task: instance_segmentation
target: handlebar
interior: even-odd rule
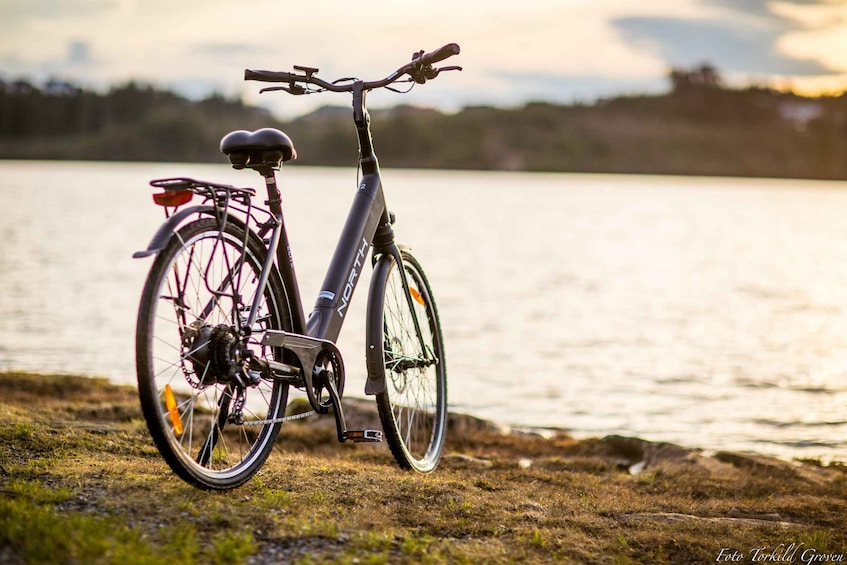
[[[414,54],[412,60],[399,68],[384,79],[362,83],[362,90],[370,90],[386,86],[400,79],[408,74],[414,82],[423,84],[426,80],[435,78],[441,70],[462,70],[459,66],[453,67],[433,68],[432,65],[460,53],[460,46],[455,43],[450,43],[428,53],[421,51]],[[310,92],[300,84],[311,84],[323,89],[335,92],[348,92],[353,90],[353,79],[340,79],[334,82],[328,82],[314,75],[319,69],[295,66],[296,70],[301,70],[303,74],[275,71],[245,69],[244,80],[277,83],[288,83],[288,87],[274,87],[261,90],[283,90],[292,94],[304,94]],[[345,80],[352,81],[344,84],[337,84]]]
[[[455,55],[459,54],[460,48],[458,44],[454,43],[450,43],[429,53],[423,55],[419,58],[420,64],[424,65],[436,63]]]
[[[302,77],[293,73],[246,69],[245,71],[244,80],[260,81],[267,82],[287,82],[292,80],[296,80]]]

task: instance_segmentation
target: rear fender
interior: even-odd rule
[[[133,254],[133,258],[142,258],[154,255],[166,247],[168,242],[179,226],[185,219],[194,214],[204,214],[216,216],[216,211],[213,206],[205,205],[198,205],[189,207],[179,211],[170,216],[158,229],[151,240],[147,248],[143,251],[139,251]]]

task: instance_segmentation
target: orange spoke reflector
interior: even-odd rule
[[[423,297],[419,291],[415,288],[410,286],[409,289],[411,296],[420,304],[425,306],[425,302]]]
[[[189,190],[170,190],[162,193],[153,194],[153,199],[155,203],[161,206],[174,207],[184,204],[190,201],[193,196],[193,192]]]
[[[183,427],[177,406],[176,400],[172,390],[169,384],[166,384],[164,390],[165,401],[169,417],[174,427],[174,432],[178,435],[182,435],[183,431]]]

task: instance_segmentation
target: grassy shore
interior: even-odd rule
[[[783,461],[736,453],[703,454],[682,447],[619,437],[577,441],[563,433],[542,434],[507,432],[473,418],[453,416],[444,461],[434,473],[426,476],[400,471],[384,446],[336,443],[331,417],[285,425],[275,451],[261,472],[244,487],[225,493],[202,492],[184,484],[168,470],[146,433],[134,389],[82,377],[0,373],[0,563],[181,563],[552,563],[832,563],[847,559],[847,468],[843,465]],[[368,405],[350,404],[361,418],[373,417]]]

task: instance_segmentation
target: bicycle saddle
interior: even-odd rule
[[[295,159],[297,155],[292,141],[288,135],[278,129],[270,128],[263,128],[252,132],[244,130],[237,130],[229,133],[222,138],[220,145],[221,152],[228,156],[234,169],[272,167],[278,167],[283,162]]]

